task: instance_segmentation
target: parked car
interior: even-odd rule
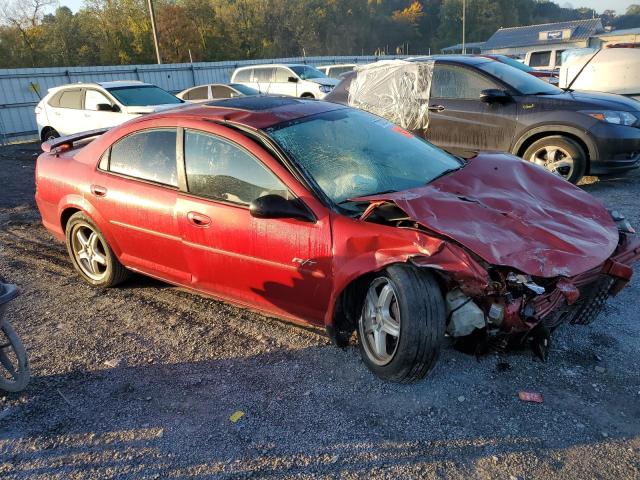
[[[640,101],[640,50],[633,48],[611,48],[599,49],[586,48],[569,50],[564,53],[563,65],[560,71],[560,86],[564,88],[570,88],[578,90],[613,93],[624,95]]]
[[[381,378],[405,382],[420,379],[434,366],[445,331],[456,339],[482,332],[493,338],[534,338],[534,345],[544,350],[547,331],[565,320],[583,324],[595,318],[608,295],[617,293],[630,280],[632,262],[640,256],[640,241],[633,236],[630,224],[618,213],[610,214],[592,196],[542,169],[507,154],[481,154],[467,161],[450,155],[405,130],[367,112],[325,102],[269,96],[235,98],[145,116],[107,131],[96,131],[46,142],[37,162],[36,200],[45,228],[66,244],[72,262],[82,279],[96,287],[111,287],[125,280],[130,269],[291,321],[324,327],[339,345],[345,345],[357,329],[363,362]]]
[[[306,98],[314,98],[321,99],[333,89],[339,80],[331,78],[312,66],[300,64],[264,64],[237,68],[232,74],[231,82],[248,86],[255,89],[264,94],[283,95]]]
[[[397,61],[371,65],[348,74],[328,97],[328,101],[356,106],[381,115],[418,133],[445,150],[462,155],[481,150],[507,151],[546,168],[572,182],[577,182],[584,174],[597,175],[623,172],[638,166],[640,161],[640,103],[622,96],[562,90],[508,65],[482,57],[450,55],[415,58],[411,62]],[[432,78],[412,71],[420,72],[419,66],[432,73]],[[403,124],[410,117],[418,119],[413,125]],[[408,78],[418,78],[414,85]]]
[[[182,91],[176,95],[180,99],[191,102],[202,102],[215,99],[231,98],[248,95],[259,95],[259,91],[245,85],[239,84],[209,84],[207,85],[201,85],[192,87]]]
[[[556,71],[562,66],[562,54],[565,49],[544,49],[546,50],[530,51],[525,54],[524,63],[529,66],[536,69],[551,71]]]
[[[318,66],[317,69],[322,72],[329,77],[339,79],[344,74],[352,71],[358,64],[337,64],[331,65]]]
[[[540,79],[554,85],[558,85],[558,76],[554,71],[550,70],[535,69],[517,60],[506,55],[490,54],[483,54],[480,56],[501,62],[523,71]]]
[[[175,107],[184,101],[154,85],[135,81],[112,81],[108,82],[69,84],[49,89],[48,93],[38,104],[35,109],[36,121],[40,138],[44,140],[93,129],[111,127],[143,114],[149,113]]]

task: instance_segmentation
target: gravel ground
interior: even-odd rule
[[[547,478],[640,478],[640,317],[638,306],[640,283],[637,279],[609,304],[597,323],[587,327],[562,326],[556,333],[548,363],[538,362],[529,351],[491,354],[478,360],[446,346],[435,370],[421,383],[407,386],[383,383],[366,370],[355,347],[342,350],[332,346],[322,332],[301,328],[255,314],[139,276],[108,292],[91,289],[75,275],[62,245],[55,243],[41,226],[33,200],[34,144],[0,148],[0,276],[19,284],[23,294],[10,305],[8,316],[28,348],[33,378],[25,393],[0,397],[0,477],[4,479],[293,477],[502,479]],[[624,212],[634,225],[640,225],[640,171],[619,179],[601,181],[584,187],[608,205]],[[544,404],[523,403],[516,397],[519,390],[541,392]],[[235,411],[245,412],[236,423],[229,420]]]

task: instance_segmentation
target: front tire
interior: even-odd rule
[[[432,274],[409,265],[394,265],[389,267],[375,277],[369,285],[363,304],[362,312],[358,321],[358,331],[360,352],[364,362],[371,371],[384,380],[402,383],[410,383],[423,379],[436,363],[445,331],[445,309],[444,300],[438,284]]]
[[[115,255],[97,226],[83,212],[77,212],[69,218],[65,229],[67,250],[75,268],[83,279],[92,286],[102,288],[112,287],[124,281],[129,275],[129,271],[123,266]]]
[[[522,158],[545,168],[552,173],[564,178],[575,185],[586,173],[587,167],[587,157],[583,148],[575,141],[567,137],[559,135],[552,135],[540,139],[531,144],[524,153]]]

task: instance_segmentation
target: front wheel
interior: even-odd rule
[[[409,383],[414,382],[426,376],[436,363],[445,329],[445,309],[443,296],[433,274],[408,265],[395,265],[389,267],[375,277],[369,285],[358,322],[358,331],[361,356],[368,368],[381,378],[392,382]]]
[[[575,184],[585,175],[587,166],[587,158],[584,149],[575,141],[567,137],[558,135],[554,135],[539,139],[529,146],[523,154],[523,159],[539,165],[554,174],[564,178],[568,181]]]

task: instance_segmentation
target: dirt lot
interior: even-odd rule
[[[548,363],[537,362],[529,351],[490,355],[478,360],[447,347],[431,377],[416,385],[402,386],[383,383],[366,371],[356,348],[334,348],[322,334],[253,314],[137,275],[118,289],[95,291],[80,281],[69,263],[64,246],[54,242],[41,226],[33,200],[34,145],[21,145],[0,149],[0,276],[21,286],[23,294],[11,304],[8,314],[29,350],[33,379],[25,393],[0,397],[0,478],[229,478],[234,477],[453,478],[640,478],[640,281],[636,278],[629,288],[611,302],[596,324],[586,327],[564,326],[557,331]],[[603,181],[584,187],[608,205],[623,211],[635,226],[640,226],[640,171],[620,179]],[[519,390],[541,392],[545,404],[523,403],[516,398]],[[238,410],[246,414],[234,424],[228,417]]]

